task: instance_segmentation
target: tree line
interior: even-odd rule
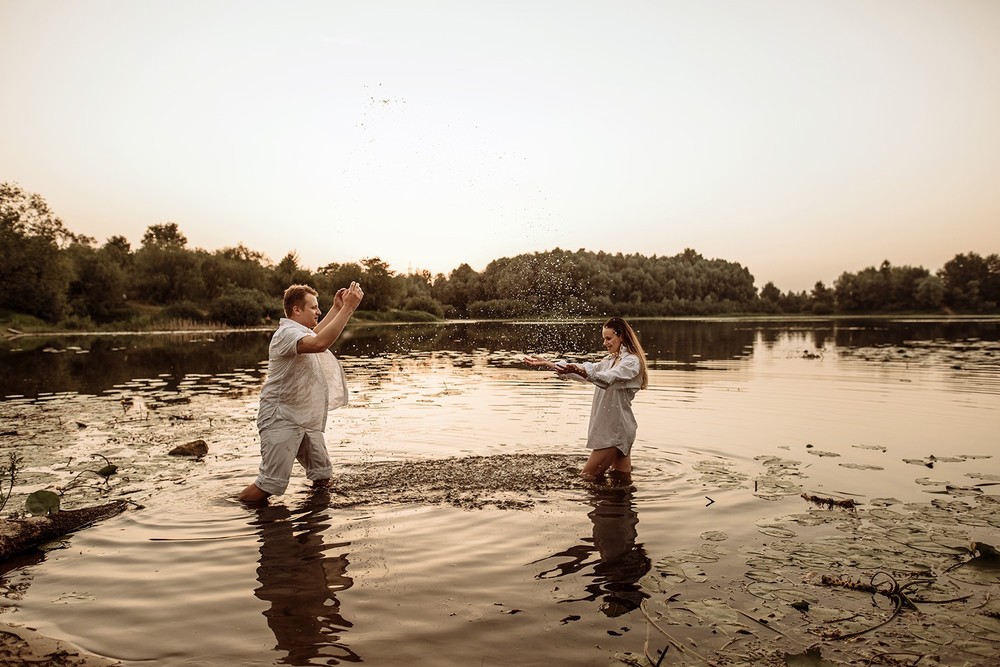
[[[751,272],[737,262],[706,258],[690,248],[672,257],[557,249],[494,259],[480,272],[463,263],[446,275],[420,271],[397,273],[376,256],[353,263],[329,263],[313,271],[303,266],[293,251],[274,264],[266,256],[241,244],[213,251],[190,247],[176,222],[150,225],[135,249],[124,236],[113,236],[104,242],[71,232],[38,194],[28,193],[15,183],[0,183],[0,309],[6,316],[25,315],[71,327],[143,322],[153,318],[250,326],[281,316],[280,294],[291,283],[311,283],[328,302],[335,289],[357,279],[366,287],[365,309],[388,317],[421,318],[502,318],[536,316],[659,316],[735,314],[739,313],[810,314],[906,312],[997,312],[1000,301],[1000,256],[959,253],[934,274],[922,267],[882,265],[844,273],[829,287],[818,281],[811,291],[783,292],[769,281],[757,292]]]

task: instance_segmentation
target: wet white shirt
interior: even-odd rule
[[[629,455],[631,447],[636,438],[637,426],[631,404],[635,395],[642,385],[641,366],[638,356],[623,351],[616,364],[614,356],[609,355],[597,363],[586,362],[582,364],[588,376],[585,380],[595,385],[589,425],[587,446],[591,449],[618,447],[625,455]]]
[[[297,342],[303,338],[316,335],[313,330],[288,318],[281,318],[278,328],[273,335],[269,347],[268,376],[262,389],[258,414],[258,427],[263,428],[278,418],[287,420],[309,430],[325,431],[328,410],[348,404],[348,396],[345,377],[338,360],[329,350],[319,353],[297,353]]]

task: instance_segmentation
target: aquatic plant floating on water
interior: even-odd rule
[[[817,496],[810,494],[804,493],[800,496],[806,500],[813,503],[830,507],[838,507],[850,509],[854,509],[858,504],[855,500],[849,498],[847,499],[837,499]]]
[[[28,512],[35,516],[43,516],[59,512],[60,506],[60,496],[52,491],[40,490],[32,493],[26,498],[25,507]]]
[[[14,486],[16,482],[17,475],[23,464],[23,460],[21,456],[12,452],[9,455],[9,463],[5,466],[0,466],[0,477],[9,479],[9,483],[6,493],[0,492],[0,511],[2,511],[11,495]]]
[[[98,470],[88,469],[82,470],[61,489],[61,494],[64,494],[73,487],[82,475],[89,473],[97,476],[103,479],[106,486],[110,486],[110,478],[118,473],[118,466],[110,461],[107,457],[101,454],[93,454],[105,460],[105,465]]]

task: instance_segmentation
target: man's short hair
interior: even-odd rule
[[[298,306],[303,307],[307,295],[318,296],[318,292],[309,285],[299,284],[289,286],[285,291],[283,298],[283,307],[286,318],[291,316],[293,307]]]

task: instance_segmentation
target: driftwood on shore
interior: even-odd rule
[[[124,511],[127,505],[126,501],[120,500],[101,505],[73,510],[66,510],[47,515],[14,520],[0,520],[0,560],[23,552],[99,521],[116,515]]]

